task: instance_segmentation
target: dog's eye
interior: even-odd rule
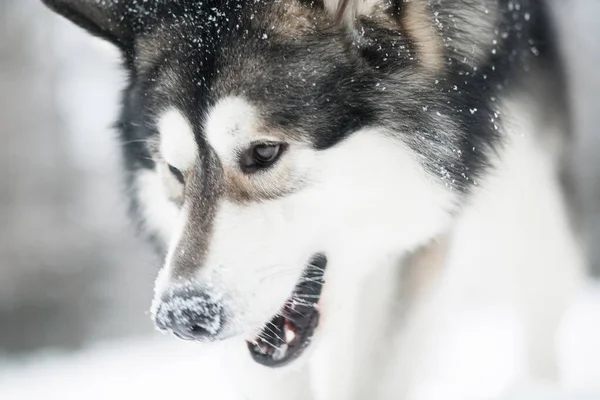
[[[261,142],[250,145],[250,148],[242,153],[240,162],[242,169],[246,172],[253,172],[259,169],[263,169],[271,166],[277,161],[285,149],[285,144],[273,142]]]
[[[178,169],[171,165],[168,165],[170,171],[176,178],[179,182],[183,184],[184,182],[184,176],[182,172]]]

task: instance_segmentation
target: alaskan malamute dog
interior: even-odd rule
[[[239,373],[232,380],[251,399],[398,399],[404,396],[406,384],[418,359],[419,337],[425,337],[425,294],[448,265],[474,265],[515,277],[509,294],[530,328],[526,337],[532,373],[544,377],[554,376],[553,333],[567,298],[581,275],[581,258],[564,185],[568,119],[564,81],[549,13],[541,0],[43,0],[50,8],[121,49],[129,79],[118,124],[133,213],[160,253],[166,254],[165,264],[157,279],[152,314],[158,328],[186,340],[227,343],[223,350]]]

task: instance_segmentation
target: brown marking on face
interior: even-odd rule
[[[226,198],[232,202],[243,203],[274,199],[291,193],[297,188],[293,183],[291,166],[285,161],[285,153],[280,161],[271,168],[253,173],[245,173],[239,168],[235,166],[225,168],[224,172],[225,182],[224,189]]]
[[[409,259],[403,265],[403,273],[402,294],[404,301],[404,306],[410,308],[412,304],[418,303],[423,297],[427,295],[439,279],[447,260],[450,239],[449,235],[442,235],[410,255]]]
[[[443,42],[431,19],[431,14],[427,4],[423,1],[419,0],[412,0],[403,4],[404,9],[403,14],[403,24],[407,33],[411,38],[415,45],[418,59],[423,67],[432,72],[438,72],[442,70],[444,65],[444,51]]]
[[[190,280],[205,263],[211,242],[215,221],[220,202],[224,194],[224,184],[223,171],[213,152],[209,150],[205,152],[199,160],[199,165],[189,171],[186,176],[185,197],[186,221],[179,242],[173,252],[171,263],[173,270],[172,279],[181,281]]]
[[[270,184],[261,184],[261,177],[256,177],[255,174],[246,174],[235,168],[227,168],[225,171],[225,190],[227,198],[235,202],[242,203],[260,199],[262,198],[266,199],[275,195],[276,187],[272,188]]]

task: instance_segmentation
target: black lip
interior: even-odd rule
[[[247,343],[251,356],[257,363],[269,367],[280,367],[288,364],[299,357],[308,346],[318,325],[320,316],[317,306],[324,282],[324,273],[327,262],[326,257],[322,254],[317,254],[311,259],[293,293],[283,306],[282,311],[267,323],[255,341]],[[295,332],[295,338],[290,342],[285,341],[285,331],[288,327]]]

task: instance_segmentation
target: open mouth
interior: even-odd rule
[[[267,322],[260,333],[251,341],[247,343],[252,357],[257,363],[270,367],[277,367],[285,365],[298,358],[309,345],[319,321],[319,315],[318,304],[324,282],[324,273],[327,262],[325,255],[320,254],[313,257],[291,295],[284,304],[281,310],[271,321]]]

